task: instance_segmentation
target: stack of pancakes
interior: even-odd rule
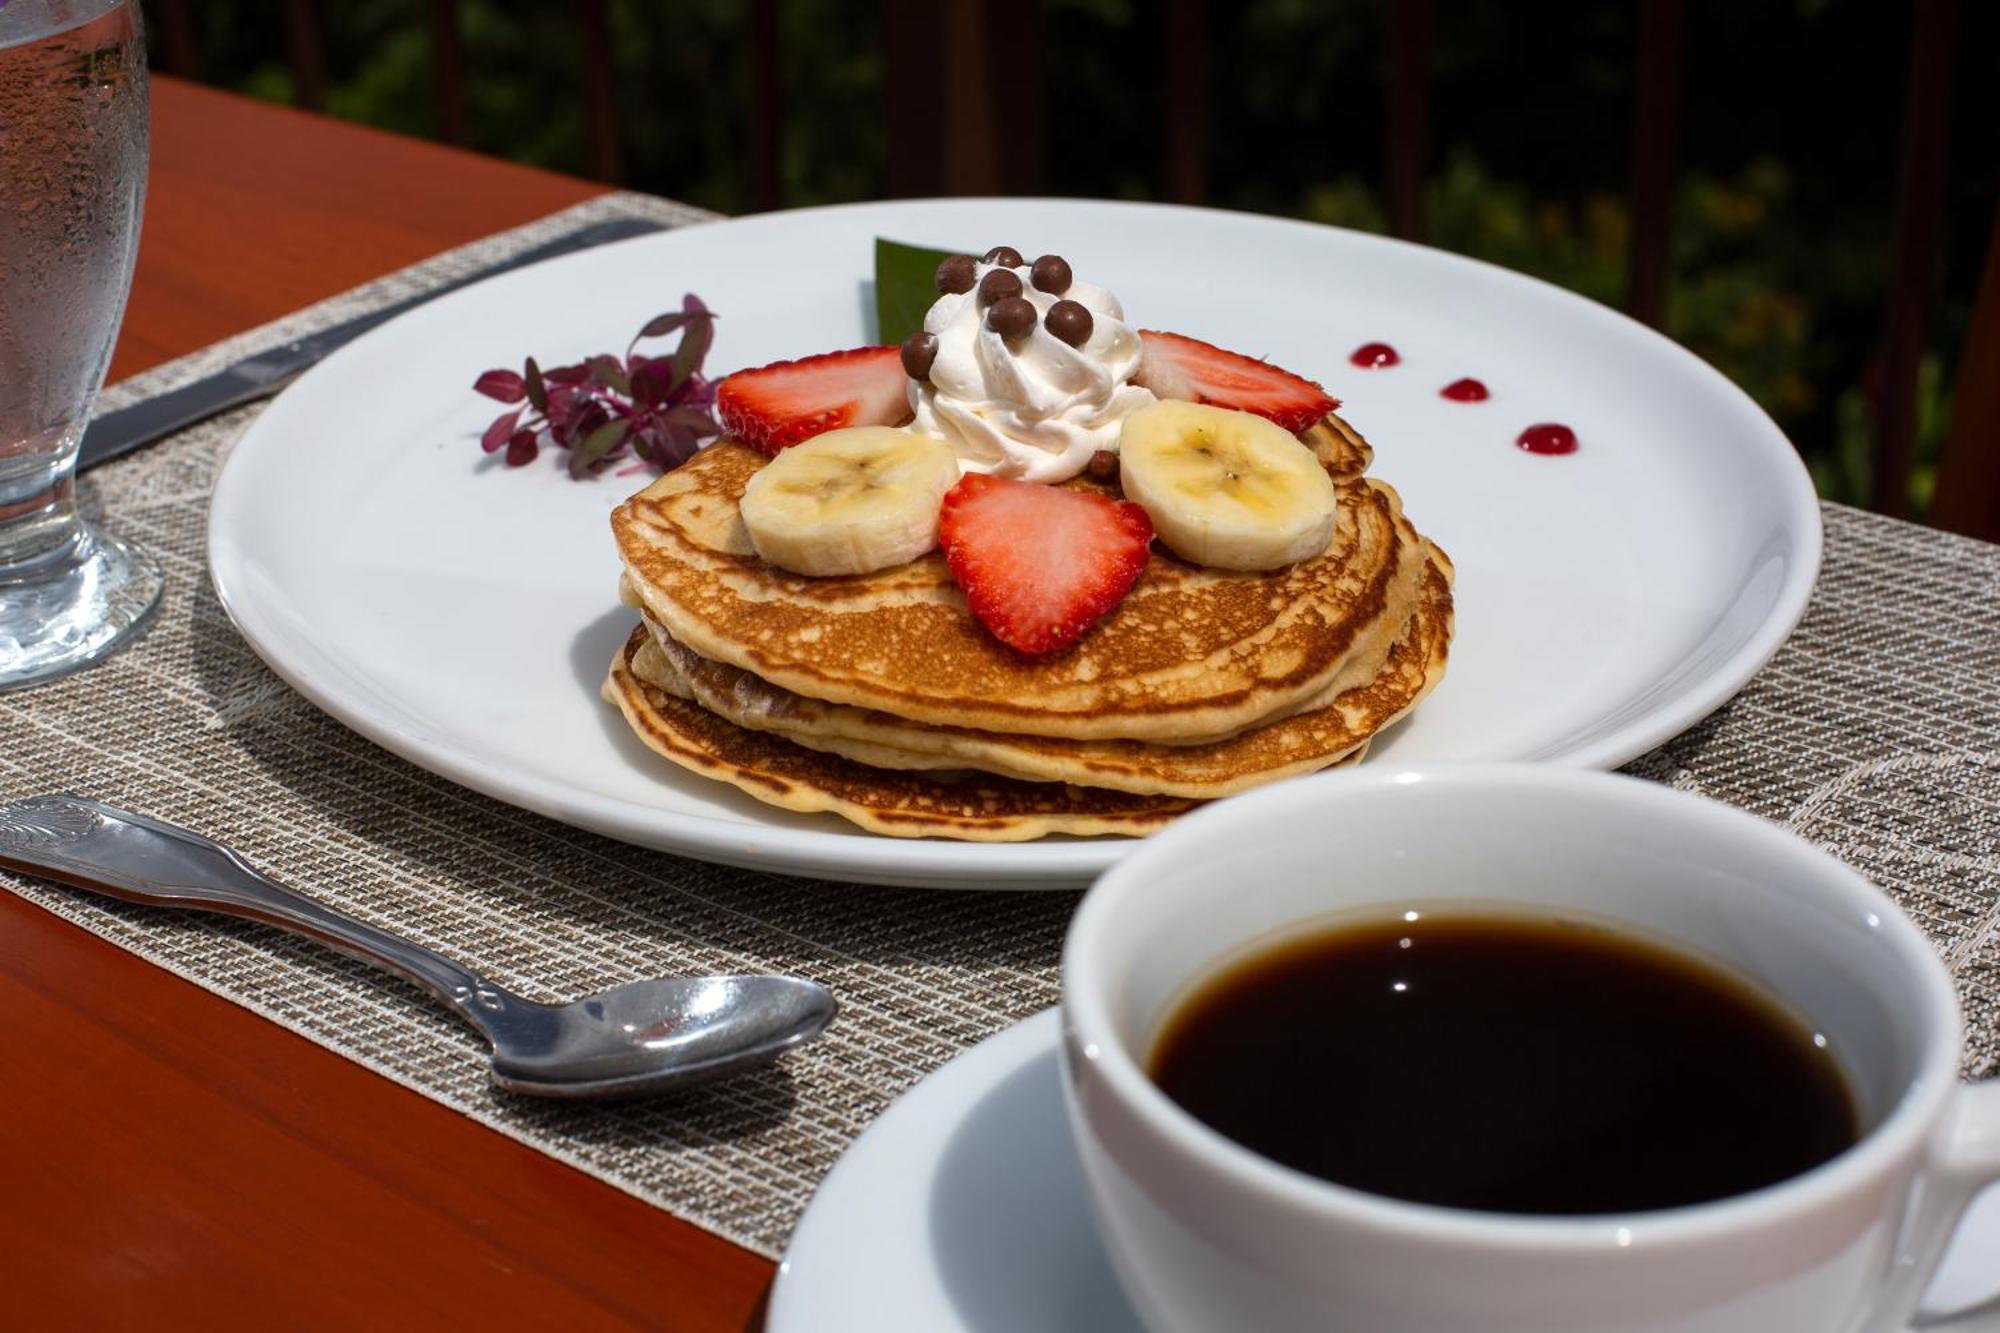
[[[1029,658],[1000,643],[972,617],[940,554],[865,576],[820,578],[792,575],[757,558],[737,508],[741,493],[765,458],[735,443],[717,443],[631,498],[612,515],[624,572],[620,596],[643,617],[613,663],[603,691],[648,746],[675,763],[792,811],[832,811],[875,833],[1012,842],[1053,834],[1142,836],[1206,799],[1361,758],[1374,734],[1406,713],[1442,678],[1452,631],[1451,563],[1407,521],[1394,490],[1364,476],[1372,451],[1348,425],[1332,415],[1304,436],[1336,481],[1340,517],[1325,553],[1284,569],[1247,573],[1195,567],[1156,547],[1133,593],[1068,651]]]

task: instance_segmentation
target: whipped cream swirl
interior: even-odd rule
[[[1117,297],[1099,287],[1076,280],[1060,295],[1034,289],[1028,265],[1013,269],[1037,315],[1034,328],[1013,341],[987,327],[977,283],[998,265],[978,264],[972,290],[942,295],[927,312],[923,328],[938,339],[938,351],[927,380],[910,381],[914,430],[942,437],[954,447],[964,469],[1035,482],[1056,483],[1081,473],[1097,451],[1116,451],[1123,419],[1156,399],[1150,391],[1131,383],[1143,350],[1136,332],[1126,324]],[[1074,348],[1051,334],[1043,323],[1050,307],[1065,298],[1087,307],[1094,319],[1091,335]]]

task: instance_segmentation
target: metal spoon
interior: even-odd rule
[[[541,1097],[580,1098],[650,1094],[718,1077],[761,1063],[816,1036],[833,1018],[837,1006],[825,987],[801,978],[771,975],[666,978],[633,982],[560,1006],[522,999],[448,958],[303,896],[256,871],[235,851],[179,827],[74,796],[57,794],[0,806],[0,868],[28,872],[130,901],[211,910],[290,929],[403,977],[429,990],[489,1038],[493,1048],[492,1079],[502,1089]]]

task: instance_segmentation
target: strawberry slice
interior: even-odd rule
[[[851,349],[737,371],[717,384],[715,405],[724,436],[770,455],[814,436],[842,427],[904,424],[912,415],[898,346]]]
[[[1274,365],[1174,333],[1142,329],[1143,359],[1134,380],[1160,398],[1189,401],[1250,412],[1262,416],[1295,433],[1306,430],[1339,406],[1339,401],[1326,393],[1321,386]]]
[[[1026,654],[1046,654],[1069,646],[1124,599],[1145,568],[1152,531],[1151,520],[1141,506],[1089,492],[968,473],[944,497],[940,513],[940,542],[953,576],[965,592],[972,613],[1001,641]]]

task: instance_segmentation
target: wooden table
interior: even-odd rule
[[[455,1113],[0,891],[0,1028],[6,1032],[0,1115],[0,1323],[16,1328],[617,1327],[713,1330],[755,1328],[772,1265]],[[112,368],[115,380],[433,254],[592,197],[599,186],[158,78],[154,84],[153,164],[137,278]]]

